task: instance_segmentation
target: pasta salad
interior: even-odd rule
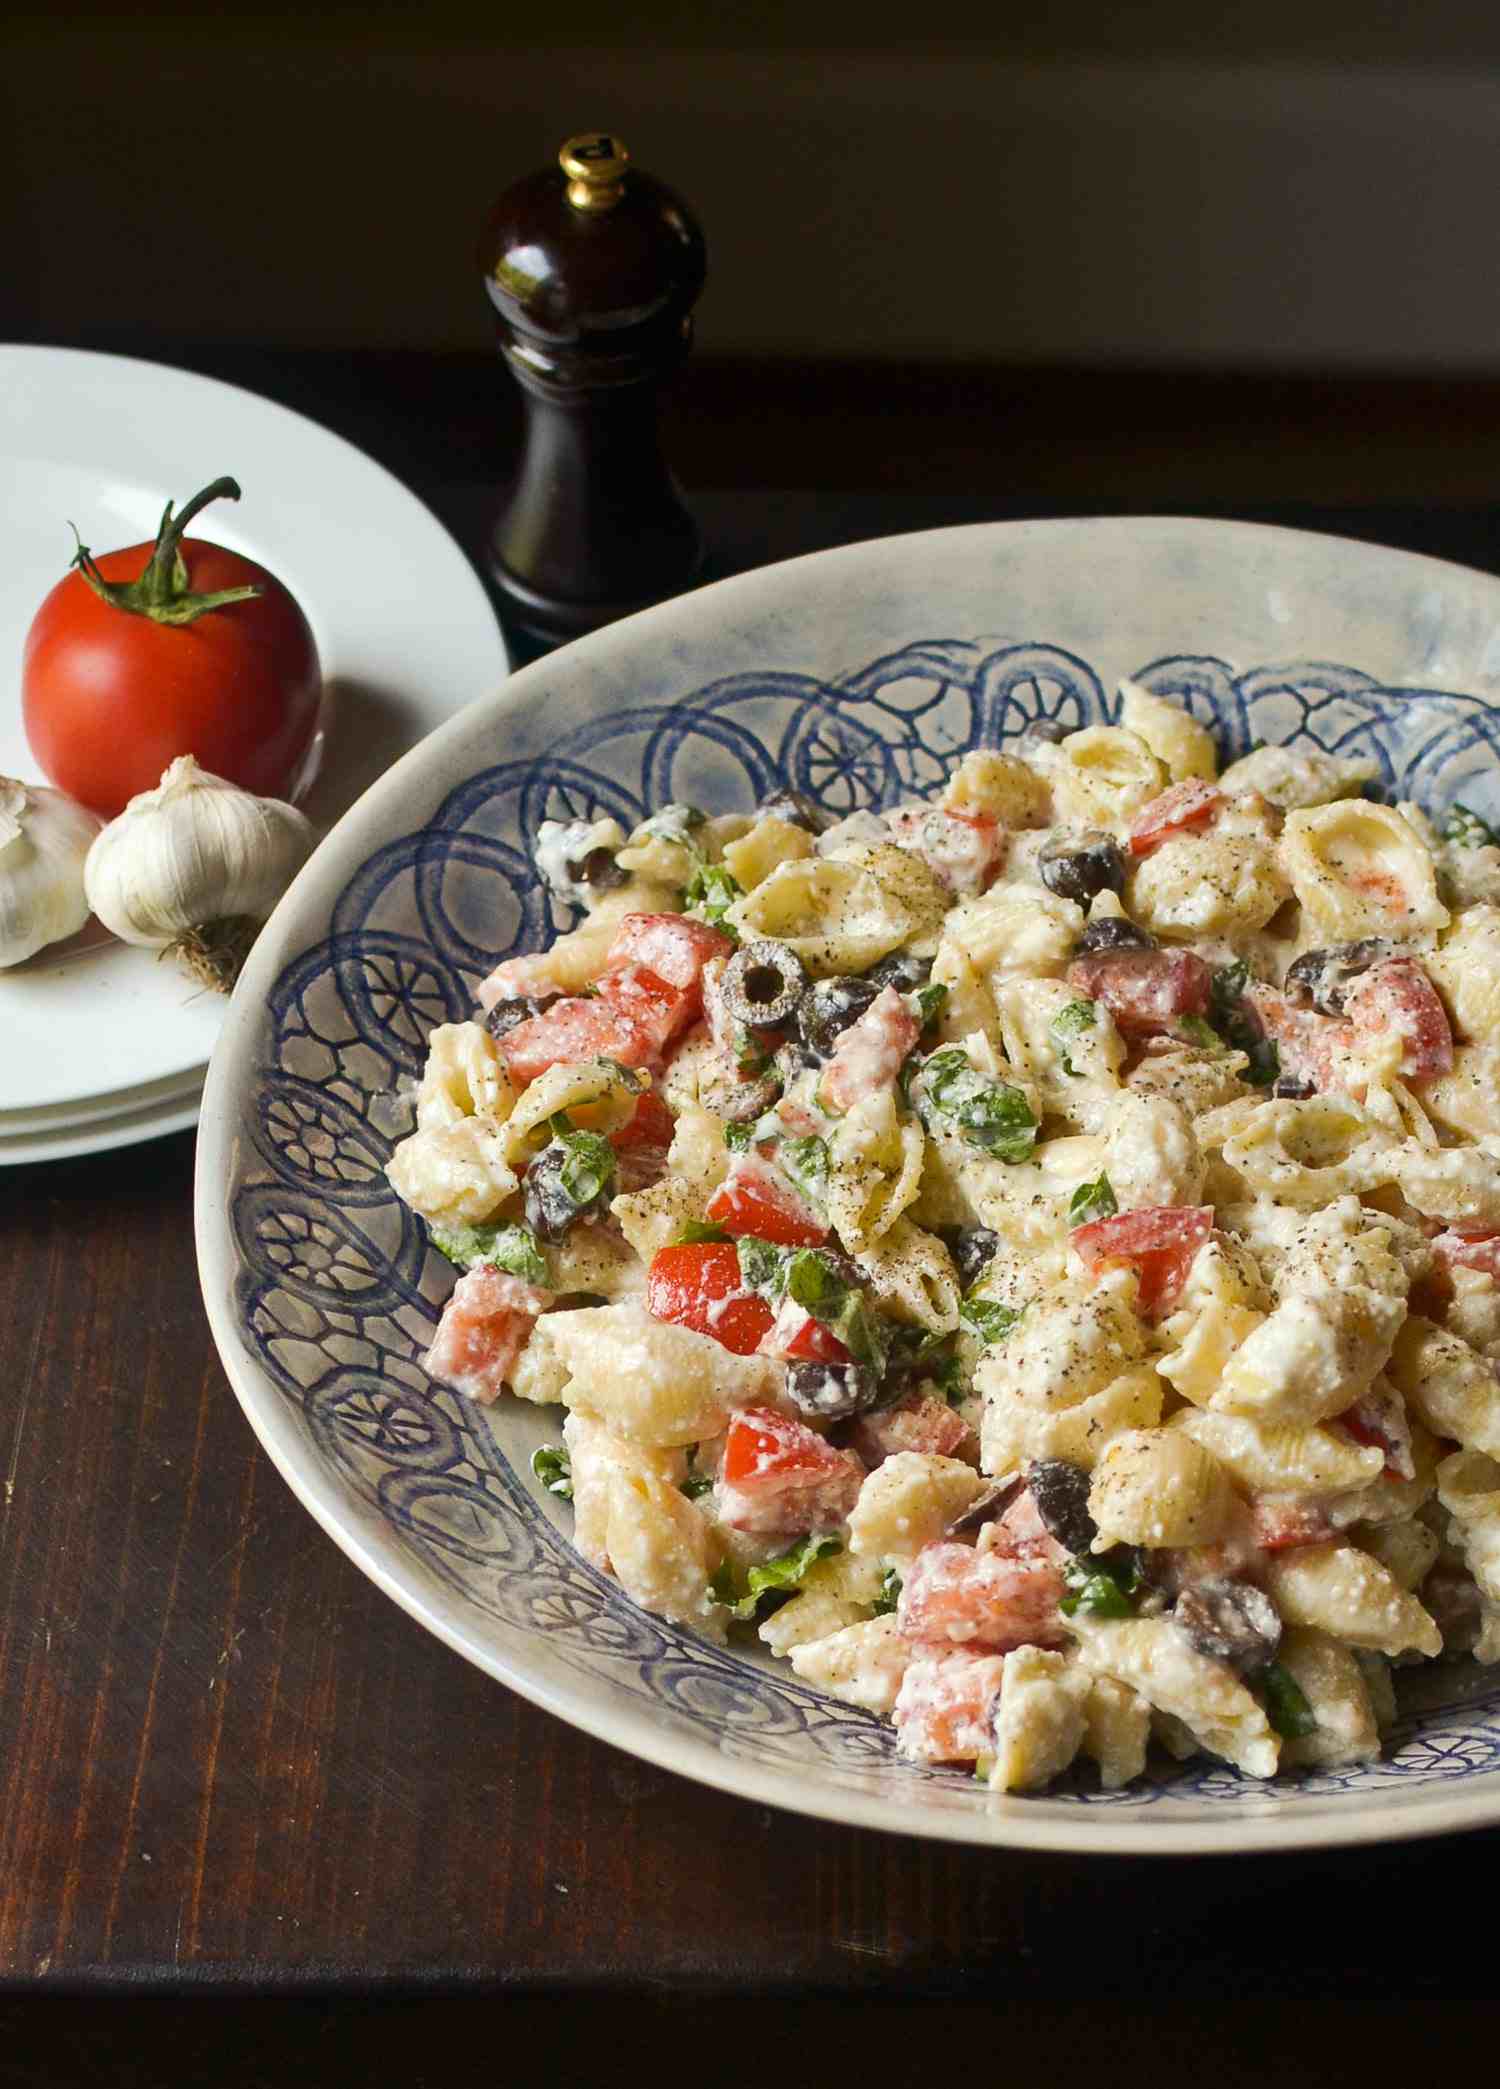
[[[460,1272],[426,1361],[430,1374],[480,1403],[510,1396],[566,1409],[560,1440],[535,1457],[539,1479],[572,1502],[578,1550],[640,1605],[717,1638],[753,1634],[809,1683],[892,1721],[904,1757],[972,1767],[995,1790],[1037,1790],[1083,1756],[1110,1788],[1141,1775],[1150,1745],[1219,1757],[1250,1775],[1374,1758],[1394,1713],[1392,1668],[1449,1655],[1500,1656],[1500,844],[1462,807],[1436,832],[1419,809],[1364,797],[1373,763],[1263,746],[1219,772],[1211,734],[1180,707],[1127,682],[1117,725],[1029,734],[961,757],[939,798],[833,821],[789,792],[733,816],[668,804],[627,834],[614,819],[544,824],[534,844],[549,885],[582,915],[548,950],[506,959],[481,986],[475,1019],[437,1028],[390,1180]]]

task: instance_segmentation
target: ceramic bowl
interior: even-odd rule
[[[302,1503],[368,1575],[441,1639],[557,1716],[652,1761],[756,1800],[854,1823],[952,1839],[1100,1852],[1269,1849],[1386,1839],[1500,1820],[1500,1672],[1446,1664],[1419,1674],[1381,1762],[1259,1784],[1205,1758],[1107,1795],[1086,1770],[1045,1796],[992,1797],[965,1774],[902,1763],[888,1727],[800,1684],[785,1664],[713,1646],[640,1610],[571,1548],[568,1510],[531,1477],[530,1452],[557,1432],[558,1415],[508,1402],[486,1412],[428,1380],[419,1364],[453,1274],[385,1184],[384,1160],[412,1123],[411,1088],[433,1026],[470,1015],[475,984],[504,953],[541,946],[564,922],[537,876],[527,842],[542,819],[611,812],[627,824],[669,799],[740,810],[788,784],[836,812],[935,792],[963,749],[1006,740],[1040,714],[1070,727],[1113,719],[1122,675],[1180,700],[1215,729],[1226,761],[1263,739],[1375,757],[1385,792],[1440,809],[1456,797],[1500,815],[1500,580],[1335,537],[1216,522],[1124,519],[988,525],[873,542],[772,567],[686,596],[545,658],[432,735],[379,781],[325,840],[257,943],[208,1075],[200,1135],[196,1225],[204,1293],[224,1367],[263,1444]]]

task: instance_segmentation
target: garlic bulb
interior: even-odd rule
[[[202,770],[190,755],[174,759],[156,789],[136,795],[92,843],[85,867],[86,897],[101,921],[126,943],[174,950],[200,979],[228,991],[256,932],[311,851],[318,835],[304,815],[282,801],[260,798]]]
[[[85,894],[84,861],[102,823],[98,817],[55,789],[0,777],[0,969],[17,964],[45,946],[75,934],[88,919],[89,903]]]

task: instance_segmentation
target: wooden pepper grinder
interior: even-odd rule
[[[677,592],[694,581],[702,560],[701,538],[662,456],[656,400],[661,383],[687,355],[692,335],[691,311],[706,277],[706,249],[701,229],[673,191],[630,165],[626,147],[614,134],[590,133],[568,139],[557,165],[521,180],[503,194],[486,220],[479,255],[503,357],[522,388],[526,419],[520,463],[488,542],[487,563],[509,621],[544,644],[566,641]]]

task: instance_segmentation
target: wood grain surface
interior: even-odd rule
[[[1414,1949],[1411,1910],[1462,1908],[1467,1886],[1500,1856],[1500,1833],[1321,1856],[1155,1863],[973,1851],[802,1821],[689,1784],[572,1731],[471,1669],[384,1598],[312,1523],[259,1450],[218,1366],[199,1299],[191,1229],[193,1140],[186,1134],[121,1153],[0,1171],[0,1989],[16,1992],[504,1987],[514,1994],[910,1996],[1029,2000],[1075,1993],[1083,1959],[1094,1998],[1477,1996],[1492,1988],[1492,1944],[1482,1923],[1445,1922],[1440,1949]],[[880,529],[999,510],[976,493],[935,512],[930,488],[862,501],[723,491],[702,505],[726,566]],[[1485,563],[1495,546],[1492,510],[1323,516]],[[466,534],[487,504],[477,473],[458,479],[440,433],[419,488]],[[377,378],[323,370],[322,417],[359,426]],[[420,413],[401,423],[396,390],[386,406],[409,457],[421,457]],[[1353,1914],[1373,1888],[1408,1912],[1401,1921]]]

